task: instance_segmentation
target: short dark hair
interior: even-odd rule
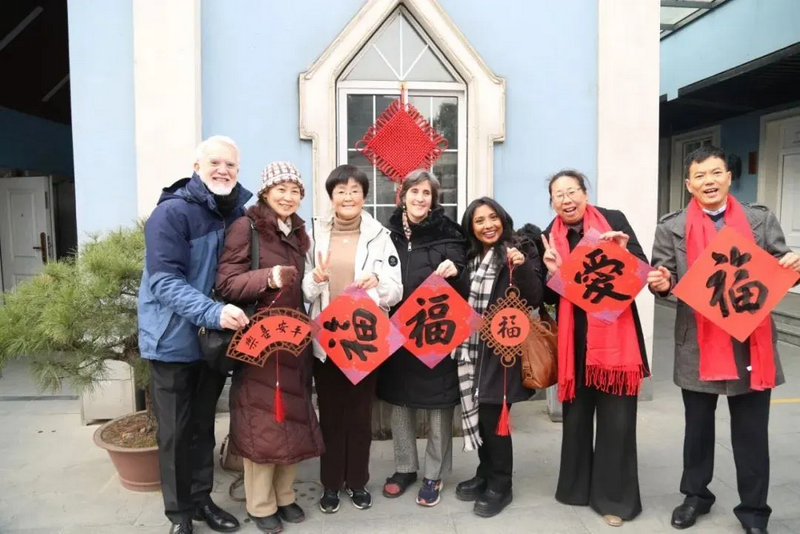
[[[514,225],[512,217],[508,213],[498,202],[491,198],[487,197],[482,197],[471,202],[465,211],[461,224],[463,233],[467,237],[468,245],[467,258],[471,259],[482,255],[483,249],[483,244],[479,241],[474,233],[472,222],[475,211],[481,206],[488,206],[496,212],[502,222],[503,228],[502,234],[494,246],[495,252],[498,257],[504,258],[506,246],[513,244],[514,230]]]
[[[354,165],[346,164],[337,167],[331,172],[326,180],[325,185],[326,190],[330,199],[336,186],[347,184],[350,179],[354,180],[361,186],[363,194],[366,198],[369,192],[369,180],[364,172]]]
[[[439,205],[439,198],[441,186],[439,180],[432,172],[425,169],[420,169],[410,172],[403,181],[398,196],[398,206],[403,204],[407,193],[411,188],[422,184],[427,181],[430,185],[432,195],[431,206],[431,210],[436,209]]]
[[[688,154],[684,163],[684,178],[689,179],[689,172],[690,168],[693,163],[702,163],[711,158],[718,158],[722,160],[725,165],[725,169],[728,170],[728,165],[725,151],[721,148],[711,145],[705,145],[707,146],[702,146]]]
[[[548,189],[551,202],[552,202],[552,189],[554,182],[563,177],[570,177],[576,180],[580,189],[586,194],[587,192],[587,185],[588,179],[584,174],[574,169],[564,169],[549,177],[547,181],[548,183]]]

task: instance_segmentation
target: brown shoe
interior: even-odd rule
[[[620,527],[623,525],[623,521],[620,517],[612,515],[604,515],[603,518],[606,524],[612,527]]]

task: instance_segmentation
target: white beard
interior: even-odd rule
[[[212,182],[210,183],[205,183],[208,189],[214,194],[220,196],[225,196],[230,195],[235,186],[235,184],[232,186],[226,186]]]

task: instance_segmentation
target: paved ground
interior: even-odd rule
[[[11,368],[0,383],[0,533],[163,533],[168,531],[159,493],[137,494],[122,489],[106,453],[92,444],[93,426],[81,427],[77,401],[55,398],[31,401],[8,400],[31,393],[18,369]],[[548,421],[543,400],[516,406],[513,413],[515,456],[515,501],[501,516],[487,520],[472,515],[470,505],[454,499],[454,484],[473,475],[477,459],[474,453],[456,453],[454,473],[447,479],[442,504],[427,510],[414,504],[414,491],[395,501],[380,497],[381,482],[393,471],[391,442],[373,443],[371,467],[376,505],[368,511],[358,511],[345,500],[339,514],[325,517],[316,507],[306,506],[308,518],[303,525],[288,525],[286,533],[337,532],[428,532],[485,533],[501,531],[535,533],[617,533],[589,509],[559,505],[554,499],[561,434],[560,425]],[[677,490],[681,471],[682,407],[678,389],[671,384],[672,326],[674,312],[657,306],[656,348],[654,362],[654,401],[639,404],[639,464],[644,513],[620,530],[633,533],[675,532],[669,525],[670,511],[682,500]],[[772,477],[769,501],[774,510],[770,533],[800,533],[800,364],[800,349],[783,344],[780,349],[789,383],[775,391],[771,425]],[[728,427],[729,421],[726,403],[719,403],[716,476],[712,488],[719,498],[711,514],[702,518],[690,532],[707,534],[742,532],[731,511],[738,501]],[[228,488],[233,476],[219,470],[214,499],[242,519],[246,517],[244,505],[229,499]],[[301,480],[314,481],[319,470],[316,460],[303,463],[299,473]],[[219,416],[218,435],[224,435],[228,416]],[[254,525],[245,522],[242,532],[258,532]],[[208,528],[196,523],[196,532],[208,532]]]

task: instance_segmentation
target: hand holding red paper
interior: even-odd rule
[[[670,290],[672,278],[670,271],[663,266],[658,266],[654,270],[649,272],[647,276],[647,282],[652,290],[659,293],[665,293]]]
[[[386,315],[363,289],[351,285],[327,306],[316,319],[316,323],[320,328],[315,338],[326,353],[352,383],[356,384],[372,372],[396,350],[405,340]]]
[[[748,239],[729,226],[725,226],[709,244],[672,291],[674,295],[739,341],[744,342],[773,309],[798,279],[798,273],[782,265],[778,260],[758,246],[752,239]],[[787,261],[788,266],[794,266],[793,261]]]
[[[601,320],[608,323],[614,321],[634,300],[646,283],[651,267],[621,246],[620,242],[627,243],[628,236],[621,232],[609,232],[602,234],[592,227],[550,278],[548,286],[575,305]],[[558,257],[552,240],[548,243],[546,255],[551,252],[548,268],[554,267]]]
[[[789,252],[780,259],[779,264],[782,267],[793,270],[796,272],[800,273],[800,255],[793,252]]]
[[[481,327],[481,318],[467,302],[439,275],[435,273],[429,276],[405,301],[393,315],[391,321],[405,338],[404,347],[430,368],[434,368],[477,329]]]

